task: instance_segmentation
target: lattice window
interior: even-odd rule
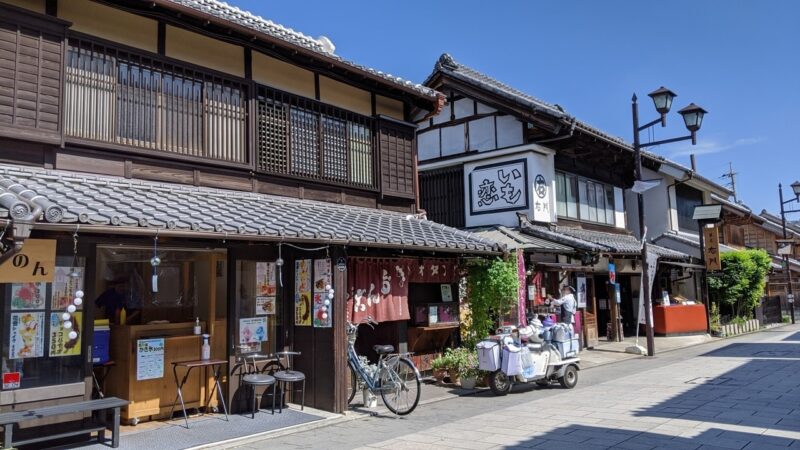
[[[292,107],[290,111],[291,129],[291,165],[292,173],[301,175],[316,176],[319,174],[320,165],[319,156],[319,118],[317,114],[312,112],[295,107]]]
[[[287,115],[288,107],[284,104],[263,100],[258,102],[258,169],[278,173],[288,173],[288,149],[289,123]]]
[[[322,121],[323,169],[323,176],[328,179],[345,182],[348,180],[347,167],[348,150],[347,137],[347,122],[323,115]]]
[[[352,182],[365,185],[373,185],[373,149],[371,131],[368,126],[351,122],[349,125],[349,139],[350,169]]]

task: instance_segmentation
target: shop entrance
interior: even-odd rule
[[[87,302],[87,308],[92,308],[96,317],[93,361],[96,366],[110,366],[102,388],[105,394],[129,400],[131,404],[122,410],[122,420],[133,424],[147,420],[167,418],[176,394],[176,385],[173,374],[173,362],[201,360],[203,334],[210,335],[210,359],[225,359],[227,354],[227,307],[225,292],[227,286],[226,253],[222,250],[164,247],[97,246],[94,297]],[[192,371],[182,390],[187,409],[206,407],[205,400],[213,389],[214,381],[211,372]],[[216,397],[212,394],[210,404],[217,404]]]

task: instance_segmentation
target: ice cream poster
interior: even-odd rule
[[[44,353],[44,338],[45,316],[44,312],[26,312],[22,313],[11,313],[10,324],[9,359],[14,359],[42,357]]]
[[[239,344],[251,346],[254,344],[263,342],[268,340],[267,333],[267,326],[266,317],[257,317],[253,318],[241,318],[239,321]]]
[[[72,321],[72,329],[67,329],[63,327],[62,313],[58,313],[54,312],[50,314],[49,357],[60,357],[81,355],[81,336],[82,312],[77,311],[72,314],[71,323]],[[74,330],[79,336],[74,339],[69,339],[69,332]]]
[[[75,292],[79,290],[83,290],[83,282],[84,278],[83,268],[80,267],[76,268],[61,266],[55,267],[55,273],[51,298],[51,309],[56,310],[66,309],[68,305],[72,303]]]
[[[277,287],[276,284],[276,265],[272,262],[256,262],[256,277],[257,281],[256,292],[256,296],[276,296]]]
[[[312,312],[312,294],[311,290],[312,278],[312,263],[310,259],[303,259],[295,261],[295,325],[300,326],[311,326],[312,322],[311,318]]]
[[[46,282],[28,282],[26,283],[12,283],[11,310],[45,309]]]

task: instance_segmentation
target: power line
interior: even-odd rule
[[[737,194],[736,189],[736,177],[738,173],[733,171],[732,163],[730,161],[728,164],[728,172],[724,173],[720,178],[728,178],[729,180],[726,185],[730,188],[733,193],[734,202],[738,202]]]

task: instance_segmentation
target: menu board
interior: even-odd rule
[[[137,340],[137,356],[136,360],[137,376],[137,381],[162,378],[164,374],[164,362],[165,338],[151,338],[149,339],[141,339]]]
[[[26,312],[22,313],[11,313],[10,319],[9,359],[14,359],[42,357],[44,353],[44,336],[45,316],[44,312]]]
[[[312,304],[311,305],[312,295],[311,289],[312,281],[312,261],[308,259],[295,260],[295,325],[300,326],[311,326]]]
[[[313,321],[314,327],[319,327],[324,328],[332,326],[331,302],[329,301],[325,304],[328,297],[328,287],[331,287],[331,259],[319,259],[314,261],[314,284],[313,288],[314,292],[313,299]]]
[[[60,357],[81,355],[81,338],[82,312],[76,311],[71,314],[72,329],[67,329],[63,327],[62,313],[58,312],[54,312],[50,313],[49,352],[49,357]],[[77,335],[76,339],[70,339],[68,335],[70,331],[75,331]]]

